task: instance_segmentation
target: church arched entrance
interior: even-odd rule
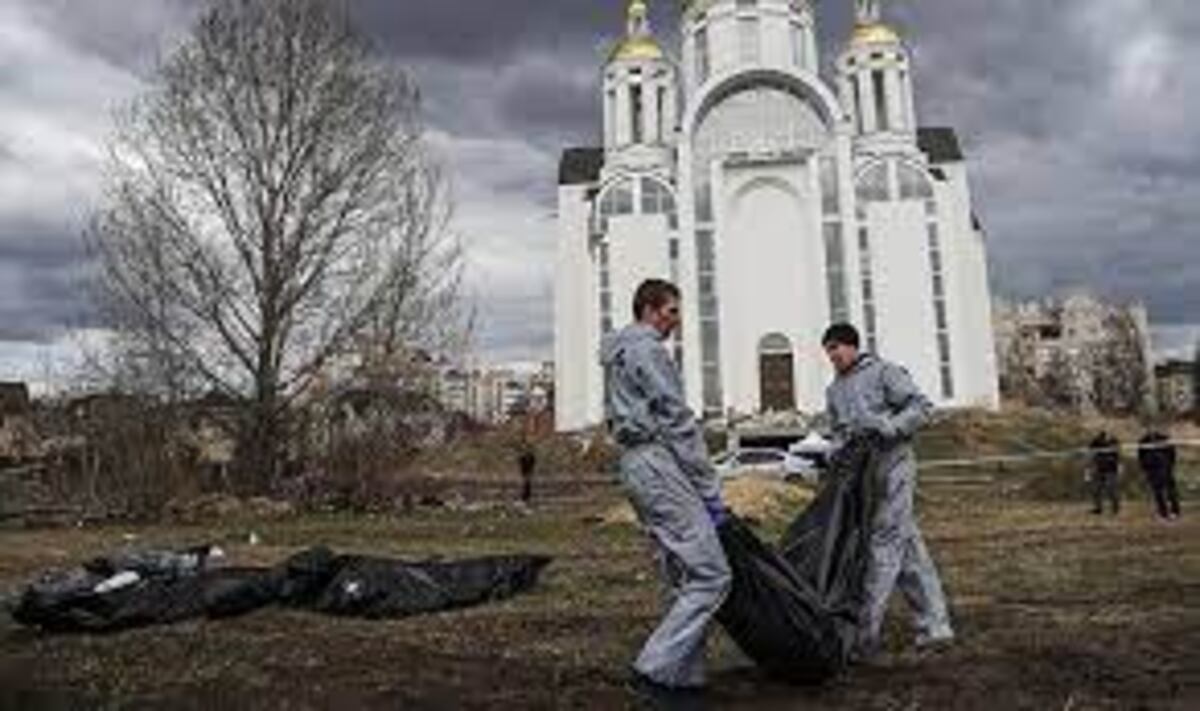
[[[763,337],[759,344],[760,404],[760,409],[765,412],[792,411],[796,409],[796,403],[794,369],[794,356],[789,338],[781,334],[773,333]]]

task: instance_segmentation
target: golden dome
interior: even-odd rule
[[[628,60],[655,60],[665,58],[665,53],[653,37],[646,35],[623,38],[615,45],[609,56],[609,61]]]
[[[880,22],[874,22],[865,24],[856,24],[850,41],[852,45],[887,44],[898,44],[903,41],[897,31],[887,24]]]

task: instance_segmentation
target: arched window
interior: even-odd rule
[[[677,227],[677,210],[673,192],[669,186],[655,178],[643,177],[641,181],[641,210],[643,214],[667,214],[669,224],[672,229]]]
[[[933,199],[933,192],[932,185],[923,172],[901,161],[897,167],[897,175],[900,200],[929,200]]]
[[[630,180],[622,178],[607,187],[596,205],[593,223],[593,233],[598,234],[607,233],[609,217],[632,214],[634,205],[633,196],[633,185]]]
[[[888,165],[884,162],[879,162],[865,170],[858,178],[856,188],[856,197],[860,203],[889,201],[891,194],[888,177]]]

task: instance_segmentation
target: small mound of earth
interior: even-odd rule
[[[756,477],[742,477],[722,482],[722,496],[726,504],[741,518],[761,521],[778,518],[792,518],[801,512],[815,497],[815,491],[807,485],[788,483],[775,479]],[[635,524],[636,520],[632,507],[626,502],[610,508],[602,517],[602,523],[606,525]]]

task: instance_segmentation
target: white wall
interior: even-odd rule
[[[592,368],[586,366],[596,361],[592,343],[599,316],[594,307],[595,289],[588,249],[588,225],[590,207],[584,186],[564,186],[559,188],[559,240],[557,246],[555,293],[555,399],[556,427],[563,432],[585,427],[591,418],[593,397],[589,390]]]
[[[802,162],[724,168],[720,181],[717,248],[722,338],[722,364],[726,406],[744,414],[760,410],[759,342],[766,334],[781,333],[791,340],[795,357],[794,382],[798,406],[806,411],[822,407],[826,373],[818,341],[828,312],[823,246],[819,212],[820,205],[811,168]]]
[[[923,201],[910,200],[900,202],[870,203],[867,208],[867,224],[870,231],[878,341],[880,355],[907,368],[919,387],[931,398],[937,400],[941,393],[935,319],[933,308],[932,274],[927,243],[927,223]]]

